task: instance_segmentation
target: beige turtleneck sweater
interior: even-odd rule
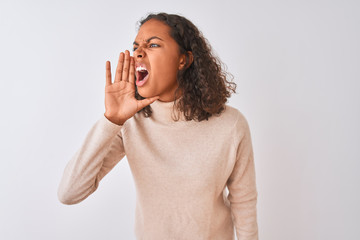
[[[233,107],[226,105],[226,110],[219,116],[213,116],[201,122],[185,121],[183,115],[177,122],[172,119],[173,102],[154,101],[151,105],[154,114],[149,118],[145,118],[142,113],[138,113],[121,126],[114,124],[103,116],[98,120],[88,134],[82,146],[66,166],[58,190],[59,200],[65,204],[75,204],[81,202],[96,190],[102,178],[126,155],[135,182],[136,194],[135,233],[137,239],[142,240],[234,240],[234,228],[238,240],[258,240],[257,212],[256,208],[257,194],[252,144],[249,126],[243,114]]]

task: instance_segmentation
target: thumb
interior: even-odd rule
[[[147,98],[142,100],[138,100],[138,111],[145,107],[149,105],[160,98],[159,96],[154,96],[156,97]]]

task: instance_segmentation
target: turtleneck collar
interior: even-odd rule
[[[176,100],[176,101],[167,102],[163,102],[159,100],[157,100],[151,104],[150,104],[152,111],[152,113],[151,118],[152,118],[156,121],[158,121],[164,123],[169,123],[186,122],[186,120],[183,113],[176,108],[175,103],[178,104],[178,103],[181,98],[181,97]],[[173,120],[175,119],[180,119],[177,121]]]

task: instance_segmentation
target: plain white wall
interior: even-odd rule
[[[163,0],[145,1],[38,1],[0,1],[0,106],[1,112],[0,141],[0,239],[8,240],[33,239],[40,240],[55,239],[134,239],[133,228],[135,205],[135,191],[131,173],[125,158],[103,179],[97,191],[77,205],[65,206],[58,201],[56,192],[65,165],[80,146],[87,132],[104,111],[105,60],[110,60],[114,69],[119,52],[130,48],[136,34],[136,22],[150,12],[179,13],[193,21],[209,40],[217,54],[228,67],[238,85],[238,93],[230,99],[229,104],[239,109],[247,118],[251,128],[256,165],[258,192],[258,215],[260,239],[277,240],[354,239],[360,236],[358,222],[360,211],[359,181],[360,105],[360,53],[359,2],[347,0],[279,1],[203,1],[185,0],[176,2]]]

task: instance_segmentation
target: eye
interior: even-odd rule
[[[135,51],[139,48],[135,47],[134,46],[133,51]]]
[[[149,45],[150,48],[159,47],[159,45],[154,43],[153,43]]]

